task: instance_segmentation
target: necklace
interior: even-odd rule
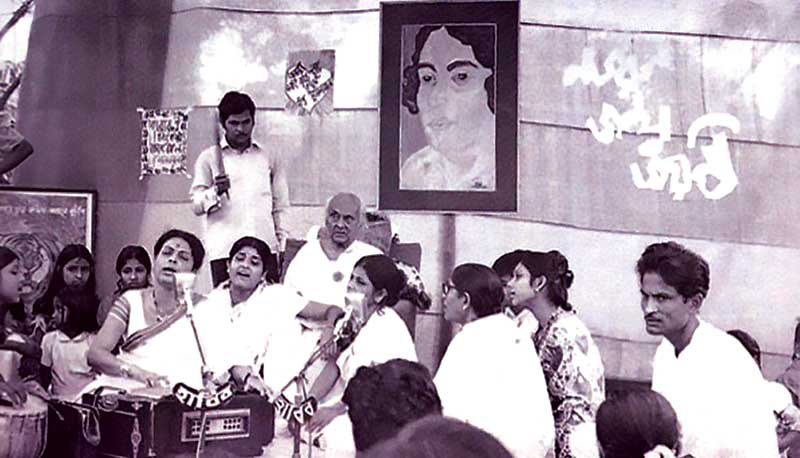
[[[160,323],[165,319],[168,314],[162,312],[160,309],[158,302],[156,298],[155,289],[151,290],[152,294],[153,303],[154,307],[155,317],[156,322]]]

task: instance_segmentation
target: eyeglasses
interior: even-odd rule
[[[450,291],[456,289],[455,285],[449,282],[443,282],[442,285],[442,294],[446,296]]]

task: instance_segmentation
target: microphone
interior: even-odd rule
[[[175,298],[180,303],[186,305],[187,309],[187,314],[191,314],[194,308],[193,295],[193,288],[196,277],[196,274],[191,272],[179,273],[175,272],[173,276],[175,284]]]
[[[345,315],[348,319],[355,314],[355,320],[359,325],[363,323],[363,304],[366,299],[365,294],[357,291],[351,291],[346,293],[345,298]]]
[[[334,326],[333,333],[333,337],[336,341],[340,336],[341,338],[346,324],[352,319],[353,315],[353,307],[349,305],[345,307],[344,316],[336,322]]]
[[[363,303],[365,299],[365,294],[358,292],[348,292],[345,298],[345,315],[335,324],[333,332],[333,340],[337,346],[338,350],[342,351],[350,345],[355,339],[363,324]]]

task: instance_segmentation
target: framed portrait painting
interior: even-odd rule
[[[92,252],[95,234],[96,191],[86,191],[0,187],[0,245],[10,248],[20,256],[22,272],[22,301],[29,305],[44,293],[55,266],[56,258],[63,247],[69,244],[83,244]]]
[[[381,72],[379,208],[389,210],[417,210],[451,212],[514,212],[517,208],[517,101],[519,4],[515,0],[485,2],[406,3],[394,2],[381,4]]]

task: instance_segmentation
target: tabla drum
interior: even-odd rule
[[[46,446],[47,422],[47,404],[42,400],[34,396],[28,395],[26,403],[22,406],[17,408],[0,405],[0,458],[40,458]]]

